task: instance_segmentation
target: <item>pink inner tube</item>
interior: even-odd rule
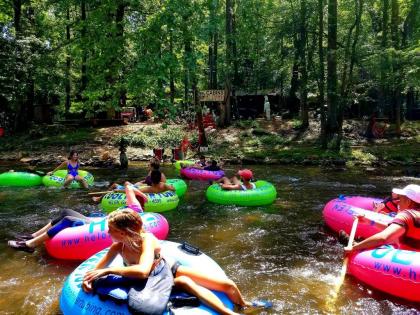
[[[411,301],[420,302],[420,252],[417,250],[409,250],[397,249],[391,246],[387,245],[375,249],[371,249],[356,253],[350,257],[348,272],[353,276],[368,285],[379,290],[395,296],[403,298]]]
[[[323,212],[324,221],[328,227],[337,233],[342,230],[349,234],[356,214],[363,214],[373,222],[382,222],[385,224],[389,224],[393,219],[391,216],[379,213],[373,212],[373,202],[379,202],[383,200],[369,197],[353,196],[341,196],[330,201],[325,206]],[[359,224],[356,231],[356,237],[361,237],[366,238],[381,231],[381,229],[372,224]]]
[[[388,245],[373,249],[356,252],[350,256],[347,272],[362,282],[376,289],[401,298],[416,302],[420,302],[420,252],[402,244],[399,249]],[[380,199],[374,198],[355,196],[356,197],[340,196],[339,198],[332,200],[325,205],[323,212],[324,219],[328,227],[337,232],[342,229],[349,234],[353,223],[353,216],[357,214],[364,214],[373,222],[381,221],[387,225],[394,219],[388,215],[373,212],[373,202],[380,202]],[[356,236],[360,236],[366,238],[383,230],[371,224],[358,224],[356,232]]]
[[[94,218],[92,223],[64,229],[45,243],[48,253],[54,258],[70,260],[84,260],[96,253],[112,244],[112,239],[108,232],[107,217],[100,217]],[[143,225],[146,231],[154,234],[158,239],[162,240],[166,239],[169,231],[169,225],[165,217],[157,213],[146,212],[141,214]]]
[[[187,168],[182,168],[180,172],[182,176],[188,179],[197,180],[201,180],[205,181],[210,180],[217,180],[221,178],[225,175],[224,171],[220,170],[221,171],[211,171],[199,169],[191,167],[185,167]]]

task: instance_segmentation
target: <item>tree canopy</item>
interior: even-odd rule
[[[335,133],[339,137],[343,116],[353,108],[367,107],[372,112],[377,111],[400,123],[403,114],[417,103],[420,81],[420,0],[289,0],[285,1],[263,0],[147,0],[143,1],[121,0],[110,1],[62,0],[0,0],[0,98],[0,112],[9,117],[10,129],[26,128],[34,118],[34,111],[47,105],[55,105],[61,118],[81,111],[88,118],[100,111],[112,111],[122,106],[154,104],[158,115],[173,116],[193,103],[193,90],[222,89],[229,85],[233,95],[238,92],[255,94],[272,92],[280,96],[285,109],[301,118],[303,127],[307,125],[309,100],[308,96],[316,96],[315,106],[320,108],[325,140],[330,141]]]

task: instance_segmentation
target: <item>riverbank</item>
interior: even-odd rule
[[[226,164],[263,164],[267,165],[280,164],[332,166],[340,168],[353,167],[378,168],[376,167],[404,166],[412,168],[415,175],[420,171],[420,122],[405,122],[402,126],[402,134],[400,138],[392,137],[393,126],[388,125],[383,139],[367,140],[363,135],[367,121],[347,120],[343,126],[344,138],[340,151],[322,150],[317,143],[320,130],[317,122],[311,121],[308,129],[303,132],[299,129],[299,121],[275,119],[268,121],[258,119],[251,121],[238,121],[228,128],[219,130],[208,130],[209,150],[206,155],[212,158],[223,159]],[[0,160],[20,162],[33,166],[56,165],[65,159],[70,149],[78,150],[84,166],[109,167],[119,167],[119,158],[118,141],[122,136],[132,142],[126,153],[129,161],[147,161],[152,155],[152,147],[143,147],[146,139],[149,146],[153,143],[157,145],[162,135],[170,137],[172,130],[179,129],[180,126],[146,122],[106,128],[80,128],[59,126],[55,125],[38,127],[27,134],[0,138]],[[189,139],[197,139],[197,132],[189,131]],[[189,157],[196,157],[198,152],[190,152]],[[164,152],[169,156],[172,150],[168,149]],[[136,140],[140,137],[141,141]]]

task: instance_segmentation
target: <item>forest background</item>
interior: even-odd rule
[[[290,116],[299,119],[298,129],[305,130],[309,125],[309,109],[315,109],[318,114],[315,118],[320,127],[319,144],[324,148],[339,149],[343,141],[343,118],[373,114],[387,118],[393,125],[393,136],[401,135],[401,123],[419,107],[420,67],[420,0],[286,0],[158,0],[133,1],[126,0],[0,0],[0,123],[10,134],[30,128],[36,120],[34,112],[53,107],[57,116],[63,119],[75,116],[93,117],[99,112],[117,110],[124,106],[153,105],[158,116],[171,119],[182,116],[186,109],[194,108],[198,113],[201,109],[195,96],[197,91],[212,89],[222,89],[230,92],[232,96],[220,110],[220,127],[229,126],[235,113],[235,95],[242,93],[257,94],[270,93],[276,95]]]

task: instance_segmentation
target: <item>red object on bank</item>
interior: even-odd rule
[[[3,137],[4,135],[4,128],[0,127],[0,137]]]

